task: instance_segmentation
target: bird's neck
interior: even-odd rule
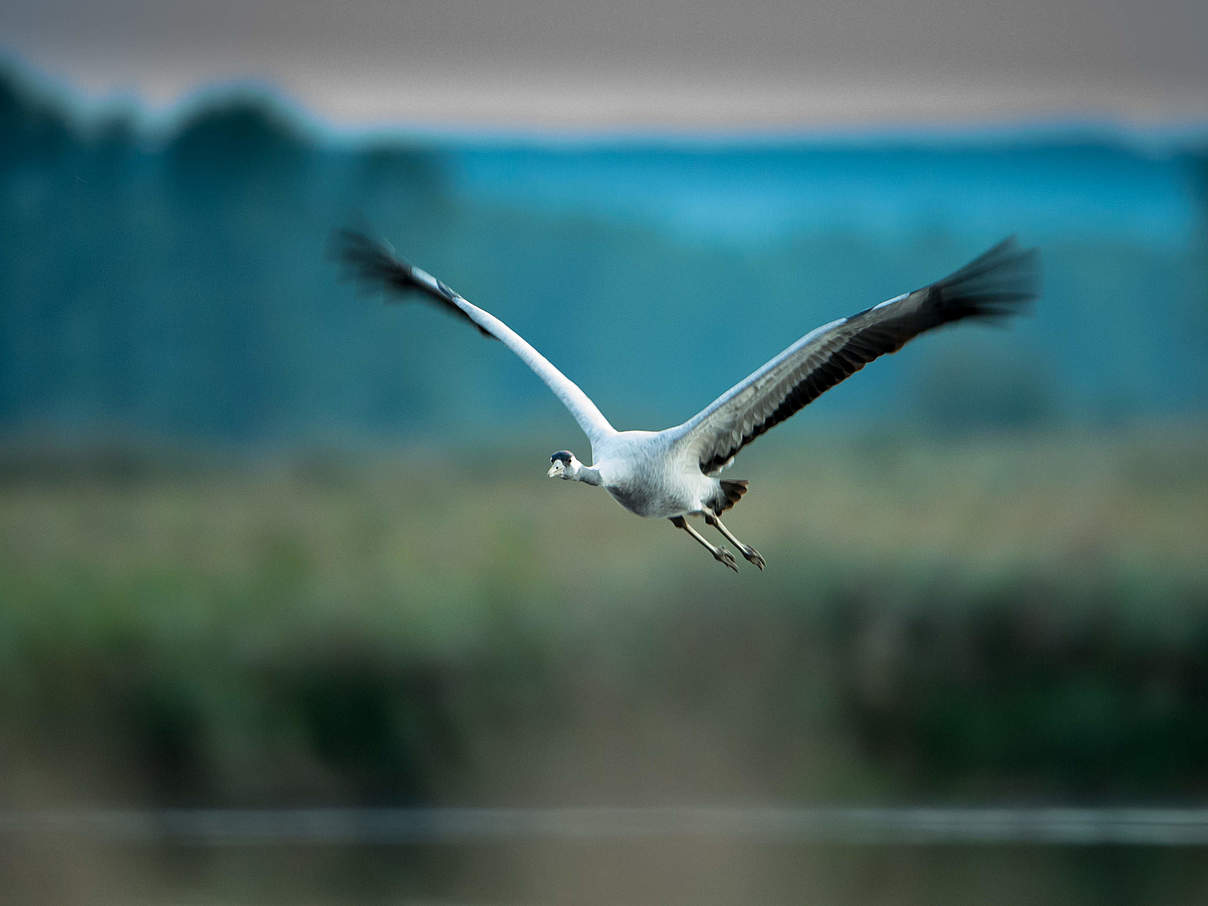
[[[603,483],[599,470],[594,468],[585,466],[580,464],[574,475],[575,480],[595,486],[601,486]]]

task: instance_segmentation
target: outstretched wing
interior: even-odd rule
[[[740,449],[879,356],[894,352],[919,333],[966,318],[993,319],[1012,315],[1036,296],[1038,285],[1038,252],[1020,248],[1014,239],[1007,239],[948,277],[910,293],[903,294],[850,317],[839,319],[810,332],[683,424],[670,430],[678,444],[687,444],[699,458],[700,468],[707,474],[726,466]]]
[[[442,282],[426,272],[396,257],[388,247],[356,231],[343,230],[336,234],[335,251],[352,275],[362,283],[385,287],[400,294],[418,292],[471,323],[484,335],[501,341],[537,374],[570,411],[594,447],[599,439],[615,433],[614,429],[587,395],[526,341],[496,317],[469,302]]]

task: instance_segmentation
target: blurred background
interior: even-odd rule
[[[1175,0],[1141,3],[681,3],[172,4],[16,2],[0,10],[0,883],[21,902],[1193,903],[1208,887],[1208,712],[1208,68],[1205,7]],[[1008,234],[1042,250],[1044,293],[1031,314],[1001,329],[965,325],[928,336],[843,383],[745,452],[731,471],[752,487],[728,523],[768,557],[768,571],[730,574],[662,522],[636,520],[601,494],[544,479],[550,451],[591,452],[572,420],[517,359],[439,312],[358,297],[327,254],[333,229],[365,228],[509,323],[584,387],[619,428],[676,425],[809,329],[945,275]]]

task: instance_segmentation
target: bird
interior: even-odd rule
[[[518,356],[548,387],[572,415],[591,444],[591,465],[585,464],[568,448],[551,454],[547,477],[604,488],[624,509],[643,517],[665,519],[699,543],[716,561],[738,573],[737,559],[723,544],[714,544],[686,519],[699,516],[762,572],[767,561],[755,548],[738,539],[720,519],[749,491],[749,481],[719,477],[744,447],[879,356],[895,352],[919,334],[962,320],[1000,321],[1025,309],[1037,297],[1039,251],[1021,247],[1014,237],[1008,237],[947,277],[811,330],[680,425],[660,430],[616,430],[582,389],[498,317],[472,303],[426,271],[396,256],[390,246],[355,229],[335,233],[335,253],[349,276],[364,287],[388,291],[394,299],[422,298],[471,323],[483,336],[497,340]]]

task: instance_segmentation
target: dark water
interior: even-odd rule
[[[655,903],[1014,904],[1199,903],[1208,892],[1208,810],[1018,809],[446,809],[438,810],[166,811],[80,811],[0,813],[2,887],[19,902],[92,903]]]

